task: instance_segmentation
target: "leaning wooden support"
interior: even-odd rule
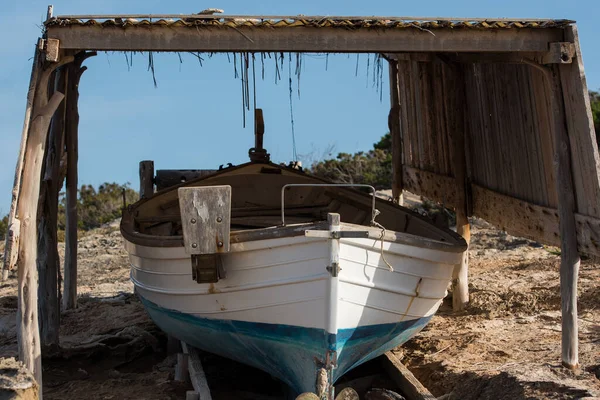
[[[139,172],[140,186],[139,195],[141,199],[148,198],[152,197],[154,193],[154,161],[149,160],[139,162]]]
[[[436,399],[415,377],[392,352],[388,352],[380,357],[383,368],[389,376],[404,394],[408,400],[434,400]]]
[[[39,229],[37,265],[38,263],[39,280],[38,293],[41,346],[57,346],[59,342],[60,311],[58,278],[60,265],[58,250],[57,230],[58,216],[58,200],[60,188],[62,184],[60,177],[60,159],[64,143],[64,123],[65,109],[63,101],[52,119],[45,156],[45,160],[43,168],[44,172],[40,190]],[[66,93],[66,67],[57,70],[54,85],[54,92]]]
[[[37,217],[41,169],[48,130],[52,116],[64,98],[62,93],[56,91],[48,101],[48,81],[51,74],[56,68],[65,63],[72,61],[74,57],[66,57],[60,62],[47,67],[41,72],[33,102],[32,115],[24,157],[22,183],[17,205],[17,214],[21,222],[18,261],[18,290],[17,333],[19,358],[33,374],[41,388],[42,384],[41,355],[38,316],[38,296],[37,292],[38,276],[36,261],[37,257]]]
[[[14,269],[17,263],[18,245],[20,234],[20,223],[16,213],[17,203],[20,191],[23,167],[23,163],[29,130],[34,97],[40,72],[40,67],[41,61],[39,56],[39,52],[36,46],[33,63],[27,99],[25,115],[20,146],[15,173],[12,195],[11,205],[8,217],[8,226],[4,256],[4,260],[2,272],[2,281],[7,279],[9,271]]]
[[[188,368],[191,382],[195,392],[199,395],[194,398],[201,400],[212,400],[210,391],[202,365],[199,355],[197,350],[183,342],[181,342],[184,353],[188,355]]]
[[[84,60],[97,54],[94,52],[76,54],[75,61],[68,67],[68,79],[67,94],[65,136],[67,155],[66,200],[65,258],[64,263],[64,285],[63,306],[64,310],[75,308],[77,303],[77,228],[78,224],[77,209],[77,200],[78,172],[77,168],[78,158],[78,129],[79,119],[78,106],[80,77],[87,68],[81,66]]]

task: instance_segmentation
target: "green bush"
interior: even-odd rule
[[[392,172],[391,135],[388,133],[381,138],[379,142],[373,145],[373,149],[366,152],[358,152],[354,154],[343,153],[339,153],[335,159],[324,160],[313,163],[308,170],[314,175],[333,182],[342,183],[368,184],[373,186],[377,189],[387,189],[391,186]]]
[[[130,187],[128,183],[124,185],[106,182],[102,184],[96,189],[91,185],[82,185],[78,192],[78,202],[77,206],[78,222],[78,228],[85,231],[99,227],[120,217],[123,204],[123,191],[125,194],[126,203],[130,204],[138,200],[138,193]],[[66,221],[65,209],[66,205],[66,197],[64,193],[61,193],[58,216],[58,225],[59,231],[65,229]]]
[[[7,233],[8,229],[8,215],[5,215],[0,221],[0,240],[5,240],[6,238]]]
[[[593,118],[596,135],[597,142],[600,147],[600,93],[592,91],[590,94],[590,100]]]

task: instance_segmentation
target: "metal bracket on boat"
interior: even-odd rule
[[[338,277],[341,270],[341,268],[339,265],[339,263],[332,263],[332,264],[326,267],[326,269],[332,276],[333,277]]]
[[[369,238],[369,231],[336,231],[314,230],[308,230],[304,232],[306,237],[325,238],[335,239],[348,238]]]
[[[285,226],[285,192],[287,188],[294,187],[346,187],[363,188],[367,188],[371,190],[372,196],[371,225],[375,225],[375,218],[378,213],[375,207],[376,202],[375,189],[372,185],[358,184],[287,184],[282,187],[281,194],[281,216],[282,226]]]

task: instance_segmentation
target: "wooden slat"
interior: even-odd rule
[[[70,26],[64,27],[52,25],[47,27],[48,38],[60,39],[61,49],[116,51],[253,51],[332,52],[428,52],[432,51],[453,52],[471,52],[475,51],[488,52],[544,52],[548,50],[550,42],[562,41],[562,29],[483,29],[479,30],[461,29],[437,29],[434,36],[429,32],[417,29],[351,29],[327,27],[281,27],[274,29],[242,26],[234,28],[224,27],[201,27],[153,26],[151,30],[144,26],[131,26],[126,28],[94,25],[88,26]]]
[[[575,188],[577,213],[600,217],[600,157],[598,151],[587,85],[584,71],[582,55],[580,50],[578,34],[576,26],[571,26],[565,29],[565,39],[575,45],[576,55],[572,63],[559,66],[561,80],[570,150],[572,155],[571,159],[573,171],[573,181]]]
[[[178,188],[178,193],[183,231],[185,251],[189,254],[212,254],[228,252],[230,244],[231,202],[231,185],[221,186],[187,187]]]
[[[408,400],[434,400],[437,398],[431,394],[428,389],[423,386],[410,371],[392,352],[387,352],[380,358],[384,369],[392,380],[393,380]]]

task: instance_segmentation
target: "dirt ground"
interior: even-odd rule
[[[422,333],[395,352],[425,386],[442,399],[568,399],[600,397],[600,263],[591,259],[582,260],[579,285],[580,370],[572,372],[560,366],[560,302],[558,269],[560,260],[557,249],[544,247],[527,240],[510,236],[479,220],[473,220],[470,254],[470,307],[464,313],[452,314],[450,297]],[[175,356],[167,356],[165,337],[149,319],[133,293],[127,261],[117,223],[81,235],[79,245],[79,307],[61,315],[61,350],[49,350],[44,353],[43,390],[45,399],[183,399],[190,385],[173,381]],[[283,393],[280,385],[265,373],[205,353],[204,364],[215,399],[275,399]],[[15,315],[16,311],[16,277],[0,284],[0,357],[16,357]]]

